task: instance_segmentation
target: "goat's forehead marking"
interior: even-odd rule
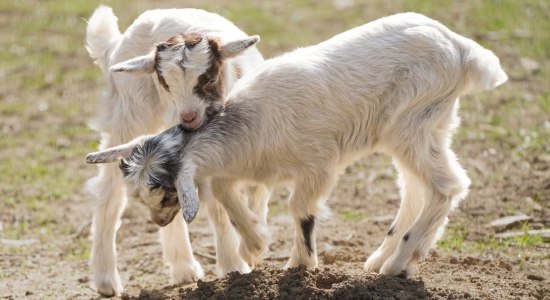
[[[176,59],[181,60],[182,64],[178,64],[183,70],[187,62],[190,64],[195,64],[198,66],[204,65],[205,70],[209,70],[211,65],[216,59],[210,54],[214,52],[219,53],[218,48],[219,48],[217,39],[213,38],[209,38],[199,33],[181,33],[172,37],[165,42],[157,45],[155,56],[155,70],[158,76],[159,83],[166,91],[170,92],[170,88],[163,73],[161,65],[164,60],[174,58],[173,56],[177,56]],[[192,50],[201,42],[204,44],[202,48],[195,50],[199,52],[203,51],[206,56],[203,60],[199,59],[198,62],[194,61],[186,61],[187,59],[192,60],[192,57],[185,57],[185,49]],[[211,41],[216,40],[215,45]],[[212,47],[216,45],[216,50]]]
[[[160,43],[162,44],[157,45],[156,49],[154,65],[155,71],[156,72],[159,83],[167,92],[170,92],[170,89],[160,69],[161,58],[159,54],[160,52],[165,51],[168,46],[164,43]]]
[[[219,40],[215,38],[210,38],[208,42],[210,49],[210,64],[206,72],[199,76],[197,84],[193,89],[194,93],[201,98],[209,102],[218,102],[223,101],[225,91],[224,80],[223,58],[220,49],[220,44]]]
[[[159,83],[166,91],[170,92],[170,87],[163,73],[162,64],[163,60],[171,60],[170,55],[181,55],[182,63],[180,66],[184,70],[187,64],[204,67],[204,72],[197,78],[197,82],[193,88],[193,93],[201,99],[207,102],[212,103],[222,102],[225,92],[224,80],[223,59],[220,49],[220,40],[214,37],[207,37],[198,33],[181,33],[171,38],[165,42],[157,45],[155,60],[155,68],[158,78]],[[185,57],[186,49],[191,50],[195,49],[195,55],[204,55],[204,57],[198,56],[193,56]],[[239,66],[237,69],[237,76],[240,77],[242,71]]]

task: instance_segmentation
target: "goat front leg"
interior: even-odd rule
[[[95,204],[92,223],[92,247],[90,263],[96,288],[101,295],[109,297],[114,296],[120,296],[123,291],[123,286],[117,268],[116,232],[120,226],[120,218],[127,202],[125,190],[121,176],[120,171],[116,165],[99,165],[99,174],[87,182],[87,188],[95,198]]]
[[[443,232],[447,217],[452,207],[457,204],[459,200],[465,197],[470,181],[462,167],[458,164],[455,154],[445,145],[436,144],[429,138],[424,147],[420,146],[422,141],[414,140],[415,147],[406,148],[408,153],[400,158],[400,163],[416,174],[424,186],[424,192],[425,202],[420,214],[409,231],[402,235],[394,253],[385,262],[380,269],[380,273],[388,275],[397,275],[409,277],[417,271],[417,262],[425,257],[437,239]]]
[[[251,272],[250,267],[244,259],[238,253],[239,242],[240,238],[233,227],[225,210],[221,204],[213,196],[210,183],[207,179],[197,183],[199,194],[199,198],[201,202],[207,209],[210,223],[214,231],[214,236],[216,248],[216,256],[217,266],[223,276],[230,272],[236,271],[242,274]]]
[[[399,210],[395,219],[391,225],[389,230],[381,246],[375,252],[370,255],[365,264],[364,269],[369,272],[378,272],[383,264],[394,252],[399,242],[406,232],[408,232],[418,216],[424,204],[424,192],[422,188],[422,184],[416,176],[403,166],[395,159],[394,164],[399,173],[398,180],[398,184],[400,188],[401,196],[401,202]]]
[[[159,231],[161,244],[162,244],[164,261],[169,265],[171,274],[171,284],[176,284],[196,282],[199,279],[203,278],[204,274],[203,270],[198,261],[195,260],[190,242],[187,225],[180,211],[175,217],[173,221],[165,227],[161,227]]]
[[[235,181],[222,178],[216,178],[212,180],[212,189],[215,197],[224,207],[229,217],[230,222],[235,228],[241,237],[240,251],[253,263],[257,261],[266,248],[269,232],[267,226],[259,219],[257,215],[248,208],[245,199],[239,199],[238,194],[235,189]]]
[[[315,225],[320,215],[322,200],[327,197],[335,179],[331,175],[320,172],[308,178],[303,178],[295,182],[294,190],[289,201],[289,208],[295,222],[295,234],[294,243],[289,260],[284,269],[302,266],[309,268],[318,266],[315,229]]]

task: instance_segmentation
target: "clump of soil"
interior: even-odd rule
[[[360,275],[349,275],[343,272],[329,269],[314,269],[296,268],[285,270],[268,266],[263,268],[256,269],[248,274],[231,273],[226,276],[209,282],[199,281],[196,288],[180,289],[180,294],[172,297],[184,299],[416,299],[429,297],[429,292],[425,289],[424,284],[420,281],[378,275],[373,273]],[[163,292],[142,292],[136,299],[154,299]]]
[[[256,269],[252,273],[243,275],[232,273],[222,278],[209,282],[199,282],[195,290],[189,289],[185,291],[185,299],[328,299],[348,299],[352,298],[369,299],[403,299],[426,298],[428,294],[421,282],[377,275],[378,274],[368,274],[364,276],[351,276],[339,271],[332,270],[328,268],[308,270],[304,268],[295,268],[284,271],[278,268],[267,267],[260,269]]]

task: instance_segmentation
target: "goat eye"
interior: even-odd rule
[[[130,168],[128,164],[125,159],[121,159],[119,164],[119,168],[122,172],[123,173],[123,177],[128,177],[130,174]]]
[[[160,52],[165,50],[170,46],[166,43],[160,43],[156,45],[158,53],[159,52]]]
[[[119,163],[119,167],[121,170],[125,170],[126,169],[128,165],[124,158],[122,159],[121,159]]]

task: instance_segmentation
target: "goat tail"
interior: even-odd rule
[[[464,39],[463,55],[463,59],[466,78],[469,78],[470,88],[475,91],[490,90],[502,84],[508,80],[508,76],[502,68],[499,58],[491,51],[484,48],[472,40],[468,39]]]
[[[118,27],[118,20],[110,7],[101,5],[94,12],[88,22],[86,34],[86,48],[90,56],[94,61],[103,71],[107,70],[108,56],[110,51],[120,38],[121,34]]]

